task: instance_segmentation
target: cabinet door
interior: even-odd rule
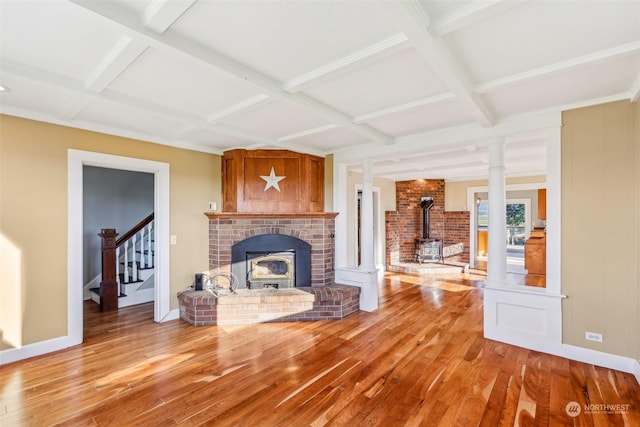
[[[546,189],[538,189],[538,219],[542,220],[546,220]]]

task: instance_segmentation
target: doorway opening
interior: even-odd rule
[[[154,301],[154,282],[155,268],[153,231],[154,221],[148,217],[154,218],[154,175],[151,173],[83,165],[83,279],[85,300],[92,300],[97,304],[101,304],[100,289],[103,274],[101,239],[98,235],[103,229],[114,229],[117,234],[116,264],[115,268],[119,294],[117,308]],[[88,305],[89,309],[97,307]]]
[[[380,210],[380,189],[377,187],[373,187],[372,191],[373,209],[373,222],[374,254],[374,262],[377,268],[381,269],[384,264],[384,253],[382,249],[384,240],[383,228],[380,224],[381,213]],[[355,209],[356,235],[355,254],[356,266],[361,265],[361,236],[362,232],[361,227],[362,189],[362,185],[356,185],[356,198],[355,196],[356,205]]]
[[[169,167],[168,163],[69,149],[68,154],[68,286],[67,303],[68,335],[69,345],[81,344],[83,337],[84,275],[83,256],[83,210],[84,166],[90,166],[148,173],[153,174],[153,210],[155,214],[155,225],[153,233],[155,244],[156,271],[154,277],[154,321],[161,322],[167,319],[170,314],[169,249]]]

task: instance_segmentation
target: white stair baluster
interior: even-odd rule
[[[137,255],[136,251],[137,241],[137,233],[132,236],[131,241],[132,239],[132,281],[135,282],[138,280],[138,272]]]
[[[146,265],[147,267],[151,267],[153,266],[152,257],[151,259],[152,253],[152,227],[153,221],[146,226],[147,231],[146,252]]]
[[[121,247],[119,246],[117,247],[116,248],[116,258],[115,256],[116,262],[116,272],[115,274],[116,278],[116,282],[118,283],[118,287],[120,294],[121,292],[122,282],[120,279],[120,261],[119,263],[120,257]]]
[[[130,242],[126,241],[124,243],[124,255],[123,276],[123,283],[126,283],[125,284],[129,282],[129,271],[128,267],[129,251],[128,247],[129,243]]]

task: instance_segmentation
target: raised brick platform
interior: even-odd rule
[[[269,322],[325,320],[329,319],[341,319],[359,310],[359,302],[360,288],[346,285],[330,285],[314,287],[281,289],[258,289],[254,290],[240,289],[236,294],[220,295],[215,295],[207,291],[185,291],[178,294],[180,318],[196,326],[246,324]]]

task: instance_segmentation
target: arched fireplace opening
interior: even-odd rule
[[[239,279],[238,288],[260,289],[268,287],[277,288],[283,288],[311,286],[311,244],[295,237],[281,234],[262,234],[245,239],[233,245],[231,253],[232,271]]]

